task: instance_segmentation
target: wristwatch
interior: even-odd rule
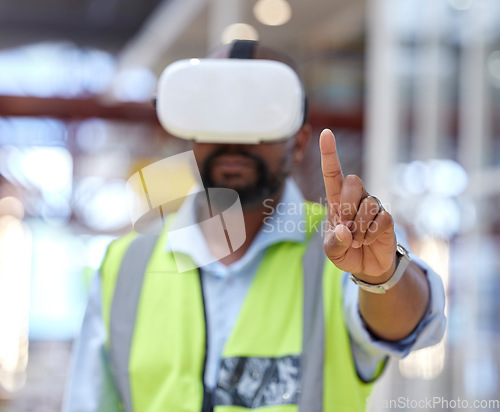
[[[403,246],[398,243],[397,245],[396,252],[397,258],[396,269],[393,275],[386,282],[379,284],[373,284],[367,283],[359,279],[352,274],[349,275],[350,279],[362,289],[372,293],[379,294],[383,294],[394,286],[398,283],[409,264],[411,260],[408,252]]]

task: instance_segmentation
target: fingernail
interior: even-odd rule
[[[342,241],[339,237],[337,233],[337,231],[334,232],[335,237],[337,240],[338,241],[341,243],[342,243]]]
[[[351,247],[355,248],[359,248],[361,245],[359,241],[355,240],[354,239],[351,245]]]

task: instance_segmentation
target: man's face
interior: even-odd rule
[[[218,187],[229,188],[237,191],[244,209],[250,209],[260,206],[265,199],[274,197],[281,189],[291,169],[295,138],[279,142],[255,144],[221,144],[193,143],[193,149],[201,175],[202,180],[205,187]]]

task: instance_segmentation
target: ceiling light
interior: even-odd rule
[[[290,4],[285,0],[258,0],[254,7],[253,11],[255,16],[260,23],[267,25],[276,26],[284,24],[290,20],[292,13]]]

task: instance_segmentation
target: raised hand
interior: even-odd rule
[[[365,189],[362,181],[357,175],[349,175],[344,178],[337,152],[335,138],[331,130],[325,129],[320,136],[321,161],[328,207],[327,227],[325,233],[324,246],[327,257],[340,269],[353,274],[357,277],[369,283],[381,283],[391,276],[395,269],[396,253],[396,241],[392,216],[383,208],[378,199],[370,195]]]

